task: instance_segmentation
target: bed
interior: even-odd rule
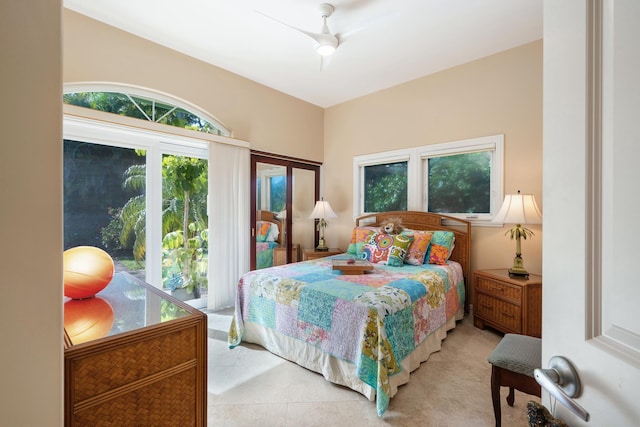
[[[273,266],[274,252],[273,250],[282,244],[282,235],[281,231],[283,225],[274,212],[259,210],[256,216],[256,269],[263,269]]]
[[[399,386],[408,382],[411,373],[434,352],[441,348],[441,341],[464,315],[466,304],[466,280],[469,276],[470,262],[470,222],[443,215],[412,211],[401,211],[367,215],[357,218],[348,250],[343,254],[249,272],[240,279],[237,289],[235,310],[229,333],[229,345],[231,349],[243,342],[255,343],[277,355],[323,375],[327,380],[350,388],[375,401],[378,415],[383,415]],[[368,258],[375,269],[362,275],[344,275],[333,269],[333,260]],[[401,234],[388,236],[379,227],[390,220],[400,221],[404,229]],[[375,250],[391,242],[390,246],[404,262],[393,261],[391,256],[382,262]],[[410,244],[401,243],[409,236]],[[406,248],[402,254],[398,247]]]

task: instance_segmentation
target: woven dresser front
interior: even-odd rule
[[[143,316],[148,319],[154,317],[156,322],[94,340],[69,346],[65,351],[65,426],[206,426],[206,373],[207,319],[205,314],[159,292],[158,297],[180,308],[182,316],[164,322],[158,314],[150,311],[149,306],[163,307],[163,304],[147,304]],[[117,303],[112,303],[115,307],[115,325],[119,325]]]

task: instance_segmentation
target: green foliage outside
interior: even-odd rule
[[[162,164],[163,180],[163,285],[167,289],[185,288],[189,291],[207,289],[208,257],[208,222],[206,208],[208,165],[207,160],[176,156],[164,156]]]
[[[189,129],[201,132],[222,135],[221,131],[211,123],[184,109],[141,97],[122,93],[98,92],[79,92],[63,94],[63,103],[74,105],[124,116],[146,120],[177,127]]]
[[[207,160],[179,156],[165,155],[162,163],[163,185],[163,209],[162,213],[163,253],[163,287],[170,290],[186,288],[188,292],[207,290],[208,254],[208,219],[206,211],[208,165]],[[134,260],[141,265],[144,261],[146,252],[146,202],[145,198],[146,174],[146,165],[131,165],[123,175],[123,188],[134,194],[121,209],[111,209],[112,221],[101,230],[104,246],[131,248]],[[138,151],[139,156],[144,156],[144,151]]]
[[[273,212],[279,212],[286,208],[286,176],[275,176],[268,179],[271,187],[270,192],[270,202],[271,206],[268,208]]]
[[[365,183],[365,212],[377,212],[403,210],[407,210],[407,162],[399,162],[397,163],[369,166],[365,167],[365,175],[364,179]]]
[[[429,212],[448,213],[490,213],[491,153],[487,152],[478,152],[428,158],[428,208]],[[408,173],[407,162],[398,162],[386,164],[366,166],[364,174],[365,212],[377,212],[397,210],[407,210]]]
[[[489,152],[478,152],[430,158],[428,162],[429,171],[428,182],[428,204],[430,212],[447,213],[490,213],[490,166],[491,158]]]
[[[105,249],[113,256],[123,255],[130,247],[128,248],[122,244],[120,237],[122,233],[123,225],[121,218],[122,216],[122,208],[108,208],[108,212],[111,217],[111,219],[107,225],[101,228],[100,232],[101,234],[101,241]]]

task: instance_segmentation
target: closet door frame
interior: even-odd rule
[[[293,199],[293,171],[295,168],[313,171],[315,174],[314,190],[315,194],[314,200],[319,200],[320,196],[320,169],[321,163],[312,161],[285,156],[278,155],[266,152],[251,150],[251,174],[250,205],[251,210],[250,235],[250,269],[255,271],[256,265],[256,251],[255,230],[257,206],[257,163],[266,163],[286,167],[286,217],[285,228],[287,237],[286,242],[286,257],[287,263],[291,262],[290,258],[292,247],[293,233],[292,219]],[[317,229],[314,232],[314,240],[316,246],[319,237]]]

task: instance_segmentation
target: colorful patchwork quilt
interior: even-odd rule
[[[377,414],[382,415],[388,407],[390,396],[389,377],[400,372],[402,368],[400,362],[425,340],[428,335],[439,328],[464,305],[465,291],[462,269],[458,263],[450,262],[446,265],[425,264],[418,266],[404,264],[401,268],[375,264],[373,272],[362,275],[343,275],[337,270],[332,270],[332,259],[346,258],[345,254],[249,272],[242,277],[238,284],[235,311],[229,333],[229,347],[233,348],[242,342],[245,322],[253,322],[287,336],[314,346],[335,357],[355,365],[359,379],[376,390]]]
[[[256,242],[256,269],[261,269],[273,266],[273,249],[279,246],[277,242]]]

